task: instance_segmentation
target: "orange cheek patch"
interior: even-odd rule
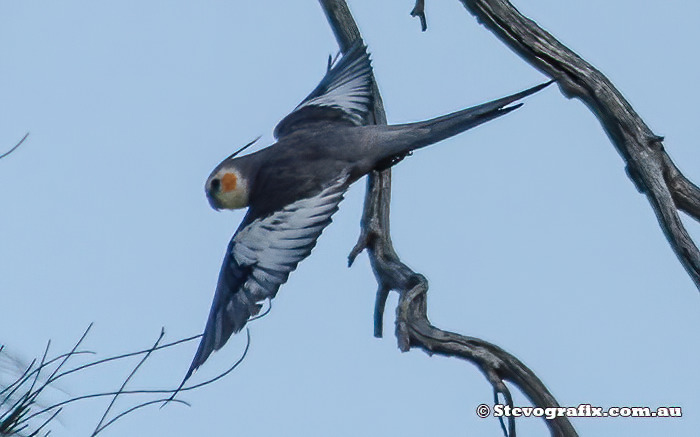
[[[234,174],[230,173],[226,173],[223,177],[221,181],[222,181],[222,191],[225,192],[229,192],[236,189],[237,183],[237,178]]]

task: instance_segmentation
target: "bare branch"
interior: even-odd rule
[[[48,360],[50,341],[48,344],[40,361],[34,360],[14,382],[0,391],[0,408],[4,411],[0,415],[0,436],[15,435],[19,432],[24,432],[33,427],[32,423],[42,416],[47,418],[27,437],[36,436],[62,411],[64,406],[84,400],[105,397],[113,398],[92,434],[96,436],[113,423],[127,415],[146,406],[162,403],[169,399],[147,400],[117,414],[112,419],[106,420],[118,396],[126,395],[173,395],[181,391],[190,391],[211,384],[232,372],[243,360],[247,354],[250,344],[250,335],[247,331],[247,343],[241,357],[225,371],[203,382],[183,388],[169,389],[125,390],[126,386],[143,364],[157,351],[170,348],[200,338],[201,334],[162,345],[163,330],[154,345],[147,349],[98,360],[63,370],[71,357],[87,353],[78,349],[90,330],[89,326],[69,353],[63,354]],[[116,391],[93,393],[77,396],[37,409],[39,396],[48,386],[52,385],[58,380],[86,369],[141,355],[142,357]],[[189,405],[186,401],[174,400],[180,404]],[[51,373],[45,378],[41,374],[49,371]],[[35,410],[30,415],[30,408]],[[0,345],[0,353],[4,352]],[[8,407],[2,408],[6,403]],[[43,435],[48,435],[49,430]]]
[[[113,361],[120,360],[126,358],[145,354],[151,351],[156,351],[162,349],[167,349],[177,345],[201,338],[201,334],[179,340],[152,348],[141,350],[99,360],[79,366],[63,372],[53,377],[52,382],[71,374],[82,370],[88,368],[101,365]],[[87,352],[79,352],[83,354]],[[62,356],[57,357],[61,358]],[[73,354],[79,353],[77,352]]]
[[[425,7],[425,0],[417,0],[414,7],[410,14],[411,16],[419,18],[421,23],[421,29],[424,33],[427,29],[427,22],[424,9]]]
[[[427,280],[402,263],[394,249],[390,236],[389,219],[391,184],[391,171],[372,172],[368,178],[364,210],[361,223],[361,234],[349,257],[349,265],[362,250],[367,249],[372,267],[379,286],[377,294],[375,313],[375,336],[382,336],[382,317],[387,296],[391,289],[400,293],[396,324],[396,332],[400,350],[406,351],[413,347],[419,347],[429,354],[437,353],[445,356],[461,358],[474,363],[484,374],[493,387],[495,399],[500,393],[511,406],[512,397],[504,381],[510,381],[517,387],[538,407],[557,407],[558,403],[537,376],[515,357],[498,347],[482,340],[441,330],[432,325],[427,318]],[[352,45],[355,40],[361,38],[358,28],[344,0],[320,0],[340,47],[343,51]],[[559,417],[546,422],[554,436],[577,436],[576,432],[567,418]],[[374,114],[375,124],[386,124],[382,101],[375,82],[375,103]],[[506,435],[515,436],[515,423],[509,419],[508,427],[502,424]],[[419,0],[414,11],[420,17],[423,2]]]
[[[9,155],[17,149],[19,148],[21,144],[25,141],[29,134],[29,132],[27,132],[21,140],[14,146],[8,151],[0,155],[0,159],[4,158]]]
[[[159,336],[155,343],[142,358],[126,378],[119,389],[114,395],[107,408],[106,408],[91,437],[93,437],[99,433],[104,427],[102,426],[119,395],[122,394],[126,386],[140,368],[156,349],[159,345],[165,334],[164,327],[161,331]]]
[[[627,165],[627,173],[639,191],[646,195],[672,248],[695,284],[700,290],[700,252],[688,234],[679,217],[677,209],[683,210],[696,220],[700,220],[700,190],[681,174],[664,149],[663,138],[655,134],[651,130],[607,77],[531,20],[524,16],[507,0],[460,0],[469,12],[482,24],[525,60],[557,81],[563,94],[570,98],[576,97],[583,101],[595,115]]]
[[[671,191],[674,200],[678,208],[697,220],[700,220],[700,188],[695,185],[682,174],[668,156],[664,155],[665,160],[666,179],[671,187]]]
[[[170,401],[188,406],[190,405],[184,401],[180,400],[168,399],[158,399],[151,401],[140,404],[126,410],[120,413],[103,425],[100,429],[95,431],[91,436],[91,437],[95,436],[108,427],[120,419],[130,414],[135,411],[148,406],[164,402],[170,402]]]

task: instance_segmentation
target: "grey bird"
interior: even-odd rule
[[[185,380],[235,333],[241,330],[251,318],[259,313],[265,300],[274,298],[280,287],[299,263],[309,255],[322,231],[331,223],[331,219],[349,186],[370,171],[389,167],[416,149],[435,143],[510,112],[523,104],[507,105],[544,88],[549,82],[497,100],[426,121],[397,125],[366,125],[372,105],[372,69],[366,47],[358,42],[334,66],[329,62],[327,73],[318,86],[288,115],[276,127],[274,133],[278,141],[271,146],[238,158],[238,152],[221,162],[208,177],[205,188],[209,202],[215,210],[249,208],[226,250],[206,328]]]

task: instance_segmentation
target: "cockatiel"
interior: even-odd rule
[[[372,69],[366,47],[358,42],[329,69],[319,85],[288,115],[276,127],[274,133],[278,141],[267,148],[239,157],[234,154],[219,164],[207,179],[205,189],[210,204],[215,210],[249,208],[227,248],[206,327],[199,346],[185,380],[216,350],[220,349],[234,333],[240,331],[251,317],[258,314],[265,300],[273,298],[298,264],[309,255],[322,231],[331,223],[331,219],[349,186],[370,171],[392,165],[414,150],[437,142],[513,111],[522,104],[506,106],[544,88],[548,83],[484,104],[426,121],[397,125],[366,125],[372,104]]]

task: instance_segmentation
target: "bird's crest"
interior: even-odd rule
[[[234,158],[248,148],[258,141],[261,137],[262,136],[259,136],[253,140],[240,148],[225,159],[229,160]]]

